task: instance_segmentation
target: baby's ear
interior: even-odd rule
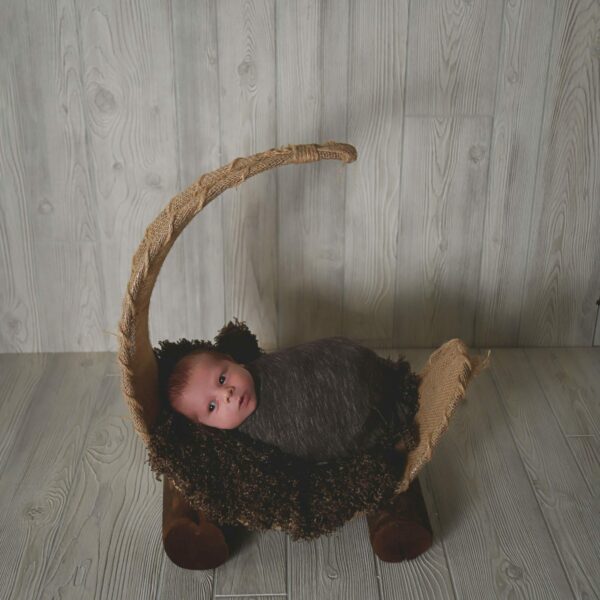
[[[265,352],[259,347],[257,338],[249,329],[245,323],[239,321],[235,317],[235,322],[231,321],[221,329],[215,339],[215,346],[218,351],[229,355],[233,358],[235,362],[244,364],[254,360]]]

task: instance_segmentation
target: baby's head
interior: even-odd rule
[[[232,429],[237,427],[255,411],[257,404],[253,378],[248,370],[241,364],[234,361],[231,356],[212,350],[200,350],[189,353],[177,361],[168,379],[168,398],[173,409],[196,423],[200,423],[220,429]]]

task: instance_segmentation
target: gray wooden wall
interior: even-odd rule
[[[328,335],[347,335],[375,347],[431,347],[457,336],[473,346],[600,346],[597,300],[600,296],[600,3],[596,0],[425,0],[233,1],[4,0],[0,6],[0,352],[114,350],[121,303],[133,255],[146,227],[171,197],[202,174],[238,157],[290,143],[346,141],[356,146],[359,160],[349,165],[333,162],[284,167],[258,176],[215,200],[187,227],[164,264],[151,302],[151,339],[210,338],[233,316],[246,321],[266,349]]]

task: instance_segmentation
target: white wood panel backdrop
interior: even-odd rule
[[[255,177],[214,201],[192,222],[175,245],[160,274],[152,302],[151,339],[210,338],[233,316],[246,321],[266,349],[327,335],[348,335],[374,347],[430,347],[456,336],[475,346],[600,346],[597,300],[600,294],[600,3],[596,0],[438,0],[222,1],[4,0],[0,7],[0,352],[114,350],[121,304],[133,253],[146,227],[172,196],[206,172],[236,158],[281,145],[338,140],[356,145],[359,159],[351,165],[330,162],[281,168]]]

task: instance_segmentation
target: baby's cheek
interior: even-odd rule
[[[250,411],[249,413],[241,418],[238,424],[238,426],[242,424],[250,415],[254,411]]]

